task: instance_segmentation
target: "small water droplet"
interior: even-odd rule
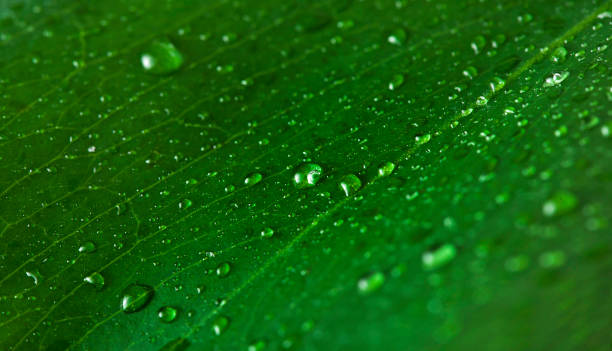
[[[310,163],[305,163],[298,167],[295,172],[293,179],[296,187],[299,189],[315,186],[321,177],[322,173],[322,168],[318,164]]]
[[[141,56],[141,63],[144,70],[149,73],[162,75],[171,73],[176,71],[183,65],[183,56],[171,42],[167,41],[154,41]]]
[[[181,209],[186,209],[192,206],[192,201],[188,199],[185,199],[180,202],[179,201],[178,207]]]
[[[378,176],[382,177],[390,175],[393,172],[395,168],[396,167],[394,163],[388,161],[379,165],[378,170]]]
[[[542,207],[542,211],[545,216],[550,217],[561,215],[571,212],[576,206],[578,202],[576,198],[572,193],[565,191],[558,191],[548,200],[544,203]]]
[[[245,185],[250,186],[254,185],[260,182],[263,178],[262,174],[260,173],[252,173],[248,175],[247,175],[244,181]]]
[[[367,275],[363,277],[358,281],[357,285],[358,289],[361,294],[368,294],[373,292],[379,289],[383,285],[385,281],[385,275],[381,272],[375,272]]]
[[[122,310],[126,313],[131,313],[139,311],[143,309],[151,300],[153,296],[154,291],[152,287],[146,285],[138,284],[131,284],[124,289],[122,293],[121,304]]]
[[[453,244],[445,244],[440,247],[434,250],[428,251],[422,254],[422,262],[424,270],[432,270],[442,266],[446,264],[452,260],[456,255],[456,250]]]
[[[486,44],[486,40],[484,36],[480,35],[479,35],[474,38],[474,39],[470,44],[470,46],[476,55],[477,54],[484,48]]]
[[[178,314],[178,312],[176,308],[169,306],[166,306],[162,307],[158,310],[157,315],[160,320],[161,321],[165,323],[169,323],[173,322],[176,318]]]
[[[340,188],[347,197],[352,195],[358,191],[361,187],[361,180],[356,176],[352,174],[349,174],[344,176],[340,179],[339,186]]]
[[[218,265],[216,269],[216,275],[219,277],[225,277],[229,274],[231,270],[231,266],[230,263],[227,262],[223,262]]]
[[[89,253],[95,251],[95,244],[92,242],[83,242],[85,243],[81,244],[78,250],[79,253]]]
[[[92,285],[97,289],[101,289],[104,286],[105,282],[104,278],[100,273],[96,272],[95,272],[83,278],[84,282],[88,283]]]
[[[476,100],[476,105],[479,106],[484,106],[488,103],[488,99],[484,96],[479,96]]]
[[[213,322],[212,329],[214,333],[214,334],[218,336],[222,334],[227,328],[229,324],[229,319],[224,316],[220,316]]]

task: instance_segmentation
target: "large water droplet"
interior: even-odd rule
[[[231,266],[230,263],[226,262],[222,262],[224,263],[221,263],[217,266],[216,271],[217,276],[221,277],[225,277],[229,274],[231,270]]]
[[[87,253],[95,251],[95,244],[92,242],[85,242],[79,247],[78,251],[81,253]]]
[[[389,90],[394,90],[398,88],[403,84],[404,80],[404,76],[400,74],[395,74],[392,79],[388,86]]]
[[[229,324],[229,320],[227,317],[223,316],[219,316],[213,323],[212,328],[214,334],[218,336],[222,334],[227,328]]]
[[[268,238],[273,236],[274,234],[274,230],[272,228],[266,227],[260,233],[261,236],[265,238]]]
[[[42,277],[38,270],[31,270],[25,272],[27,277],[32,278],[34,283],[34,285],[38,285],[42,280]]]
[[[363,277],[358,281],[357,285],[358,289],[361,294],[368,294],[373,292],[379,289],[383,285],[385,281],[385,275],[381,272],[374,272]]]
[[[247,175],[244,181],[245,185],[250,186],[254,185],[260,182],[263,178],[262,174],[260,173],[252,173],[248,175]]]
[[[432,270],[442,266],[446,264],[452,260],[456,255],[456,250],[453,244],[445,244],[437,249],[423,253],[422,258],[422,262],[424,269],[428,270]]]
[[[356,176],[352,174],[349,174],[344,176],[340,179],[339,186],[340,188],[347,197],[352,195],[358,191],[361,187],[361,180]]]
[[[169,323],[173,322],[176,318],[178,314],[178,312],[176,308],[169,306],[166,306],[162,307],[158,310],[157,315],[160,320],[161,321],[165,323]]]
[[[428,143],[431,139],[431,134],[425,134],[423,135],[419,135],[415,136],[415,139],[416,145],[422,145]]]
[[[154,74],[168,74],[176,71],[183,65],[183,56],[171,42],[167,41],[154,41],[141,56],[141,64],[145,71]]]
[[[294,176],[294,180],[295,186],[299,189],[315,186],[321,177],[322,173],[322,168],[318,164],[310,163],[305,163],[298,167],[295,172]]]
[[[122,293],[121,304],[122,310],[126,313],[131,313],[139,311],[143,309],[151,300],[153,296],[154,291],[152,287],[146,285],[138,284],[131,284],[124,289]]]
[[[95,272],[83,278],[84,282],[88,283],[92,285],[97,289],[101,289],[104,286],[105,282],[104,278],[100,273],[96,272]]]
[[[559,84],[563,82],[570,74],[570,73],[566,71],[558,73],[554,73],[551,77],[546,78],[543,87],[551,87]]]
[[[561,46],[554,50],[550,58],[552,62],[560,63],[565,61],[567,54],[567,50],[562,46]]]
[[[575,208],[577,204],[577,200],[575,196],[571,193],[566,191],[559,191],[543,204],[542,209],[543,214],[548,217],[556,216],[565,214],[571,212]]]
[[[378,168],[378,176],[382,177],[390,175],[394,170],[396,166],[395,165],[394,163],[390,162],[385,162],[381,164],[380,164]]]
[[[262,351],[264,350],[266,346],[266,342],[262,340],[260,340],[250,344],[248,347],[248,351]]]

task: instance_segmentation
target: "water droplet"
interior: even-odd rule
[[[229,320],[227,317],[223,316],[219,316],[213,323],[212,328],[214,334],[218,336],[222,334],[227,328],[229,324]]]
[[[551,77],[546,78],[543,87],[551,87],[559,84],[563,82],[570,74],[570,73],[566,71],[558,73],[554,73]]]
[[[425,134],[423,135],[419,135],[415,136],[415,139],[416,145],[422,145],[428,143],[431,139],[431,134]]]
[[[264,350],[266,346],[266,342],[262,340],[260,340],[250,344],[248,347],[248,351],[262,351]]]
[[[272,237],[274,234],[274,230],[271,228],[267,227],[263,229],[260,234],[262,237],[267,238]]]
[[[566,259],[565,255],[563,251],[550,251],[544,253],[540,255],[538,260],[541,267],[550,269],[555,268],[561,267],[565,263]]]
[[[322,168],[317,164],[310,163],[306,163],[298,167],[294,175],[294,180],[295,186],[299,189],[315,186],[321,177],[322,173]]]
[[[221,263],[217,266],[216,271],[217,276],[221,277],[225,277],[229,274],[231,270],[231,266],[230,263],[226,262],[222,262],[224,263]]]
[[[188,199],[185,199],[180,202],[179,203],[178,205],[180,209],[185,209],[191,207],[193,203],[192,201]]]
[[[161,321],[165,323],[169,323],[173,322],[176,318],[178,314],[178,312],[176,308],[169,306],[166,306],[162,307],[158,310],[157,315],[160,320]]]
[[[395,165],[394,163],[390,162],[387,161],[379,165],[378,170],[378,176],[382,177],[390,175],[394,170],[396,166]]]
[[[358,289],[361,294],[368,294],[373,292],[379,289],[383,285],[385,281],[385,275],[381,272],[374,272],[363,277],[358,281],[357,285]]]
[[[32,278],[34,283],[34,285],[38,285],[42,280],[42,277],[38,270],[31,270],[25,272],[27,277]]]
[[[394,90],[398,88],[403,84],[404,80],[404,76],[400,74],[395,74],[397,75],[394,75],[392,80],[389,84],[388,86],[389,90]]]
[[[263,178],[262,174],[260,173],[252,173],[248,175],[247,176],[244,181],[245,185],[250,186],[254,185],[260,182]]]
[[[141,56],[141,63],[144,70],[149,73],[162,75],[171,73],[176,71],[183,65],[183,57],[182,55],[173,44],[168,41],[154,41]]]
[[[480,35],[479,35],[474,38],[474,40],[470,43],[470,47],[471,47],[475,54],[477,54],[484,48],[486,44],[486,40],[484,36]]]
[[[146,285],[138,284],[131,284],[124,289],[122,293],[121,304],[122,310],[126,313],[131,313],[139,311],[143,309],[151,300],[153,296],[154,291],[152,287]]]
[[[504,266],[507,271],[512,272],[519,272],[526,269],[528,267],[529,263],[529,259],[527,256],[523,255],[519,255],[508,258],[505,262]]]
[[[490,85],[491,90],[494,92],[496,92],[500,90],[504,87],[506,83],[505,80],[499,77],[494,77],[491,82]]]
[[[474,79],[478,74],[478,72],[476,68],[472,66],[470,66],[466,68],[462,73],[464,76],[470,79]]]
[[[571,212],[575,208],[577,204],[577,200],[575,196],[571,193],[566,191],[558,191],[548,200],[544,203],[542,207],[542,211],[545,216],[550,217],[561,215]]]
[[[105,282],[104,277],[100,274],[101,273],[95,272],[82,279],[87,283],[93,285],[96,289],[100,289],[104,286]]]
[[[456,250],[453,244],[445,244],[435,250],[425,252],[422,256],[422,262],[424,270],[432,270],[442,266],[446,264],[452,260],[456,255]]]
[[[86,242],[81,245],[80,246],[78,250],[79,253],[89,253],[95,251],[95,244],[92,242]]]
[[[479,106],[484,106],[488,103],[488,99],[484,96],[479,96],[476,101],[476,105]]]
[[[397,45],[401,45],[406,39],[406,34],[404,30],[400,28],[397,28],[399,29],[395,29],[388,37],[387,40],[390,44]]]
[[[339,186],[340,188],[347,197],[352,195],[358,191],[361,187],[361,180],[356,176],[352,174],[349,174],[344,176],[340,179]]]
[[[562,45],[554,50],[550,58],[551,61],[556,63],[560,63],[565,61],[567,55],[567,51]]]

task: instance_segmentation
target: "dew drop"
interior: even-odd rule
[[[260,182],[263,178],[262,174],[260,173],[252,173],[248,175],[247,175],[244,181],[245,185],[250,186],[254,185]]]
[[[382,177],[387,176],[389,176],[394,170],[396,166],[394,163],[388,161],[379,165],[378,170],[378,176]]]
[[[544,253],[540,255],[538,261],[541,267],[545,268],[550,269],[561,267],[565,263],[566,259],[565,255],[563,251],[550,251]]]
[[[476,100],[476,105],[479,106],[484,106],[488,103],[488,99],[484,96],[479,96]]]
[[[262,340],[261,340],[251,343],[248,347],[248,351],[262,351],[264,350],[266,346],[266,342]]]
[[[139,311],[143,309],[151,300],[153,296],[154,291],[152,287],[146,285],[138,284],[131,284],[124,289],[122,293],[121,304],[122,310],[126,313],[131,313]]]
[[[104,286],[105,282],[104,278],[100,273],[96,272],[95,272],[82,279],[87,283],[93,285],[96,289],[100,289]]]
[[[544,203],[542,207],[542,211],[545,216],[550,217],[561,215],[571,212],[575,208],[577,204],[577,200],[575,196],[571,193],[566,191],[559,191]]]
[[[322,168],[318,164],[310,163],[305,163],[298,167],[295,172],[293,179],[296,187],[299,189],[311,187],[315,186],[321,177],[322,173]]]
[[[394,90],[398,88],[403,84],[404,80],[404,76],[400,74],[395,74],[392,79],[388,86],[389,90]]]
[[[223,316],[219,316],[213,323],[212,328],[214,334],[218,336],[222,334],[227,328],[229,324],[229,320],[227,317]]]
[[[260,233],[261,237],[268,238],[273,236],[274,234],[274,230],[272,228],[268,227],[265,227]]]
[[[225,277],[229,274],[231,270],[231,266],[230,263],[227,262],[223,262],[218,265],[216,269],[216,275],[219,277]]]
[[[339,186],[339,187],[347,197],[352,195],[358,191],[361,187],[361,181],[358,177],[353,174],[349,174],[344,176],[340,179]]]
[[[149,73],[162,75],[171,73],[176,71],[183,65],[183,56],[171,42],[167,41],[154,41],[141,56],[141,63],[144,70]]]
[[[176,318],[178,314],[178,312],[176,308],[169,306],[164,306],[159,309],[157,313],[158,318],[164,323],[169,323],[173,322]]]
[[[431,135],[429,134],[425,134],[423,135],[417,135],[415,138],[416,145],[422,145],[428,143],[431,139]]]
[[[383,285],[385,281],[385,275],[381,272],[375,272],[367,275],[358,280],[357,286],[359,293],[364,294],[369,294],[379,289]]]
[[[557,63],[561,63],[565,61],[567,55],[567,51],[562,45],[554,50],[550,58],[551,61]]]
[[[78,250],[79,253],[89,253],[95,251],[95,244],[92,242],[86,242],[82,244],[81,244]]]
[[[38,270],[31,270],[25,272],[26,276],[33,279],[33,281],[34,285],[38,285],[42,280],[42,277]]]
[[[402,45],[406,39],[406,34],[404,30],[400,28],[397,28],[399,29],[395,29],[388,37],[387,40],[390,44],[397,45]]]
[[[424,270],[432,270],[447,264],[456,256],[456,250],[453,244],[445,244],[440,247],[434,250],[428,251],[422,254],[422,262]]]
[[[566,71],[558,73],[554,73],[551,77],[546,78],[543,87],[551,87],[559,84],[563,82],[570,74],[570,73]]]
[[[486,44],[486,40],[484,36],[480,35],[479,35],[474,38],[474,39],[470,44],[470,46],[476,55],[477,54],[484,48]]]

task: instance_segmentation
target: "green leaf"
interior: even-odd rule
[[[7,0],[0,14],[0,350],[406,350],[608,350],[610,344],[612,247],[610,224],[612,217],[612,146],[611,1],[349,1],[174,1],[30,2]]]

